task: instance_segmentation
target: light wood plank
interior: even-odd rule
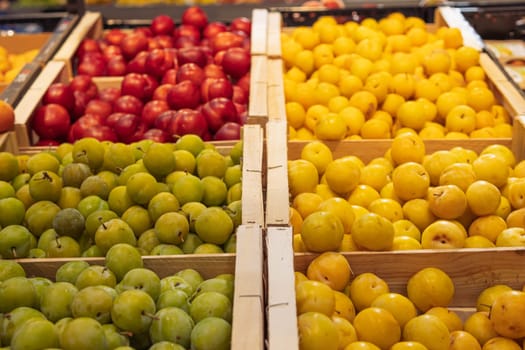
[[[465,18],[461,12],[462,11],[458,8],[446,6],[442,6],[437,9],[439,12],[439,17],[443,19],[445,25],[449,27],[454,27],[460,29],[461,33],[462,33],[464,45],[472,47],[480,51],[485,47],[484,43],[480,36]]]
[[[212,278],[219,274],[235,272],[235,254],[228,254],[224,254],[188,255],[156,256],[143,256],[144,266],[154,271],[162,278],[171,275],[180,270],[188,268],[193,268],[200,272],[205,279]],[[69,261],[80,260],[84,260],[93,265],[104,265],[105,261],[104,258],[43,258],[41,259],[20,259],[16,260],[25,269],[27,276],[32,277],[39,276],[54,279],[57,269],[65,263]]]
[[[371,272],[376,274],[387,282],[391,291],[406,294],[406,285],[410,277],[424,267],[437,267],[446,272],[453,280],[455,287],[455,294],[450,306],[457,307],[475,307],[476,298],[483,289],[495,284],[506,284],[514,288],[521,289],[525,281],[525,248],[503,248],[481,249],[420,250],[414,251],[366,252],[352,252],[344,253],[355,275],[366,272]],[[295,270],[304,272],[311,261],[315,258],[316,254],[300,253],[295,255]]]
[[[248,124],[256,123],[262,125],[264,125],[267,120],[268,116],[268,108],[267,104],[268,98],[267,83],[265,82],[251,84],[249,96],[248,117]]]
[[[242,168],[242,224],[257,224],[264,227],[264,209],[263,186],[263,131],[260,125],[245,125],[243,128],[243,145]]]
[[[332,151],[334,159],[347,155],[354,155],[359,157],[363,162],[367,163],[374,158],[384,156],[387,151],[390,147],[392,143],[392,139],[381,139],[373,140],[368,140],[323,141]],[[427,154],[440,150],[448,150],[454,147],[462,147],[479,152],[489,145],[497,143],[512,148],[512,140],[505,138],[496,138],[492,139],[472,139],[466,140],[458,139],[454,140],[432,139],[424,140]],[[302,148],[310,141],[288,141],[288,155],[289,159],[299,159]]]
[[[268,301],[267,309],[268,325],[268,350],[287,350],[298,349],[298,335],[294,283],[295,285],[293,256],[292,245],[292,230],[288,227],[269,227],[267,231],[267,237]]]
[[[53,58],[53,60],[66,61],[69,76],[72,77],[73,73],[72,61],[79,46],[83,39],[88,38],[94,38],[96,39],[101,37],[103,32],[103,22],[101,13],[97,12],[87,11],[76,26],[56,53]]]
[[[266,202],[266,226],[279,225],[288,225],[289,221],[289,194],[287,170],[287,164],[288,158],[286,136],[287,138],[286,121],[272,120],[268,122],[266,130],[267,163]]]
[[[281,41],[280,34],[281,36],[282,18],[280,12],[270,12],[268,15],[268,24],[267,47],[267,53],[268,57],[273,58],[277,58],[281,57],[282,53],[281,46]]]
[[[234,304],[232,326],[232,339],[231,350],[257,349],[264,349],[264,331],[265,327],[264,318],[263,258],[262,229],[259,225],[243,225],[238,228],[237,235],[237,256],[235,274]]]
[[[252,12],[251,42],[251,52],[252,56],[257,55],[266,55],[267,38],[268,30],[268,9],[253,9]]]
[[[265,56],[251,56],[250,84],[251,85],[262,83],[266,84],[268,80],[268,58]]]

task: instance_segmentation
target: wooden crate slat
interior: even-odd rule
[[[232,350],[257,349],[264,349],[264,299],[263,276],[263,259],[262,228],[257,225],[242,225],[238,228],[237,235],[237,252],[235,274],[234,307],[233,311],[232,332]]]
[[[95,38],[101,37],[103,32],[103,25],[102,16],[100,12],[87,11],[82,17],[78,23],[69,35],[66,40],[54,55],[53,60],[57,60],[66,62],[69,76],[72,77],[73,73],[72,61],[77,50],[82,40],[88,37]]]
[[[272,120],[268,122],[266,130],[267,148],[267,168],[266,197],[266,226],[279,225],[288,225],[289,221],[289,193],[287,171],[287,145],[286,136],[287,138],[286,122]]]
[[[267,47],[267,53],[268,57],[273,58],[277,58],[281,57],[282,53],[281,48],[281,41],[280,39],[282,23],[282,15],[278,12],[270,12],[268,15],[268,24]]]
[[[288,227],[268,227],[267,232],[267,238],[268,300],[267,310],[268,324],[268,350],[275,350],[288,349],[286,350],[298,349],[298,337],[296,311],[294,267],[292,245],[292,230]]]
[[[251,55],[264,55],[266,54],[268,27],[268,9],[253,9],[252,12],[251,42]]]
[[[242,224],[257,224],[264,227],[263,170],[263,129],[258,125],[245,125],[243,128],[243,142],[242,175]]]
[[[480,51],[485,47],[484,43],[479,35],[465,18],[461,12],[460,8],[446,6],[442,6],[437,9],[437,16],[441,22],[442,19],[444,25],[451,27],[455,27],[460,29],[463,37],[463,41],[465,46],[469,46],[475,48]]]

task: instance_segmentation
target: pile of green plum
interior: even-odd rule
[[[236,228],[241,222],[241,175],[242,141],[237,141],[225,154],[212,143],[203,141],[198,135],[190,134],[180,137],[175,143],[163,143],[144,140],[131,144],[104,142],[91,138],[83,138],[72,144],[64,143],[54,149],[45,150],[31,155],[17,155],[0,151],[0,258],[89,257],[103,257],[112,246],[118,243],[127,243],[136,247],[142,255],[198,254],[236,252]]]
[[[28,277],[20,264],[13,260],[0,260],[0,348],[14,350],[34,350],[47,349],[78,350],[146,349],[155,350],[222,350],[230,349],[234,278],[233,274],[225,273],[205,280],[197,270],[187,268],[161,278],[156,272],[144,267],[142,259],[136,248],[126,243],[119,243],[109,249],[104,265],[91,265],[81,260],[72,260],[61,265],[56,272],[54,280],[43,277]]]

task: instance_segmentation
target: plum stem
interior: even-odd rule
[[[14,258],[18,258],[17,257],[16,247],[11,247],[11,252]]]

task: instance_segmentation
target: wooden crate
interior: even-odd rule
[[[4,152],[17,153],[18,149],[15,132],[9,131],[0,134],[0,152]]]
[[[186,255],[172,256],[143,256],[144,266],[156,272],[162,278],[171,275],[180,270],[190,268],[198,270],[205,279],[212,278],[219,274],[228,273],[234,274],[235,278],[234,283],[233,315],[232,322],[232,349],[242,350],[247,349],[264,349],[263,261],[262,230],[259,225],[240,225],[237,232],[237,240],[238,252],[233,254]],[[45,277],[54,280],[57,269],[64,263],[75,259],[61,258],[63,259],[21,259],[17,260],[24,268],[28,277]],[[104,258],[81,258],[93,265],[104,265]]]
[[[525,283],[525,249],[501,248],[495,249],[448,250],[437,253],[433,251],[362,252],[343,253],[350,265],[354,276],[367,272],[375,273],[389,285],[390,291],[406,295],[406,285],[411,276],[424,267],[437,267],[446,272],[453,280],[456,292],[449,308],[465,318],[475,311],[476,299],[483,289],[496,284],[505,284],[520,290]],[[298,349],[298,336],[294,281],[294,271],[306,272],[307,266],[318,255],[308,253],[294,254],[291,247],[292,239],[292,228],[272,227],[267,231],[268,305],[268,349]]]
[[[0,46],[4,47],[11,54],[21,54],[30,50],[36,50],[40,51],[46,44],[50,38],[53,33],[46,33],[24,34],[18,34],[6,36],[0,36]],[[10,83],[2,82],[0,84],[0,93],[2,93]]]
[[[434,16],[434,22],[427,25],[429,31],[434,31],[441,27],[455,27],[461,30],[465,46],[473,47],[480,52],[480,66],[485,70],[489,87],[493,92],[497,101],[503,105],[511,117],[525,114],[525,100],[523,96],[509,80],[500,67],[484,50],[484,42],[464,17],[459,9],[446,6],[437,7]],[[283,76],[280,33],[290,33],[294,27],[283,26],[280,12],[270,12],[268,16],[268,44],[267,48],[268,64],[268,120],[282,119],[286,120],[284,91],[282,76]],[[351,19],[351,9],[343,9],[336,12]]]

